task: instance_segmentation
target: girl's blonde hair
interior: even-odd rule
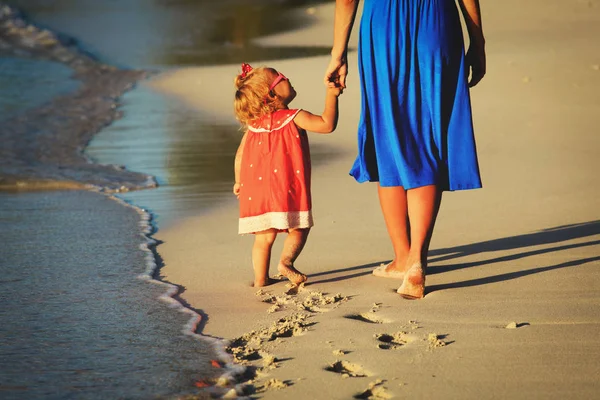
[[[258,67],[244,74],[237,75],[234,81],[236,89],[234,104],[234,110],[236,118],[241,124],[245,126],[263,116],[271,113],[285,106],[279,97],[273,91],[269,91],[269,87],[272,81],[271,76],[278,73],[273,69],[266,67]]]

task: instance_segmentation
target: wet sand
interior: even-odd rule
[[[349,87],[341,98],[341,118],[337,131],[328,137],[310,136],[311,144],[333,146],[341,156],[313,170],[314,228],[297,267],[309,276],[309,283],[297,293],[289,293],[284,281],[257,291],[249,286],[253,276],[250,264],[251,236],[237,237],[237,205],[234,198],[213,208],[213,212],[176,221],[157,233],[165,278],[186,286],[182,296],[192,306],[201,306],[208,317],[201,333],[229,340],[232,362],[246,366],[254,375],[218,382],[225,386],[245,381],[265,399],[290,398],[594,398],[599,390],[600,347],[595,337],[598,328],[600,224],[596,204],[600,194],[595,175],[600,166],[594,150],[599,144],[595,129],[600,111],[600,60],[595,50],[600,24],[600,2],[537,1],[524,5],[517,1],[483,4],[488,50],[488,77],[472,91],[477,142],[484,186],[482,190],[445,194],[432,245],[426,297],[420,301],[404,301],[395,292],[399,282],[373,277],[370,270],[393,257],[372,184],[357,185],[347,174],[354,159],[360,96],[355,64],[351,64]],[[234,120],[229,112],[233,90],[224,91],[240,68],[238,64],[216,68],[187,68],[157,77],[150,85],[219,120]],[[263,62],[285,72],[299,92],[293,106],[320,111],[324,92],[321,81],[328,57]],[[318,7],[315,14],[321,22],[304,30],[265,38],[260,44],[330,44],[332,5]],[[276,258],[281,244],[280,238],[273,252]]]

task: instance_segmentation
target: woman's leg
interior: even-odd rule
[[[294,263],[301,252],[307,240],[308,235],[310,231],[310,227],[303,229],[290,229],[284,244],[278,268],[279,273],[286,277],[288,279],[294,284],[298,285],[306,281],[308,278],[294,267]]]
[[[415,263],[420,261],[425,268],[427,264],[427,256],[432,235],[435,223],[441,202],[441,198],[442,192],[434,185],[430,185],[407,190],[408,215],[410,222],[410,234],[411,240],[410,249],[407,260],[407,266],[409,267]]]
[[[407,193],[402,186],[390,187],[381,187],[378,182],[378,192],[381,208],[389,235],[392,242],[395,258],[385,270],[390,271],[396,270],[399,271],[405,271],[406,263],[409,254],[411,239],[409,235],[409,229],[407,199]]]
[[[427,256],[435,222],[441,202],[441,192],[435,185],[431,185],[408,190],[407,194],[408,212],[410,223],[411,244],[409,253],[406,264],[407,268],[403,282],[398,291],[404,298],[422,298],[424,294],[425,278],[427,262]]]
[[[269,270],[272,247],[277,235],[277,230],[273,229],[263,231],[255,233],[255,239],[252,251],[252,260],[254,272],[254,287],[260,287],[265,286],[271,283],[271,280],[269,276]]]

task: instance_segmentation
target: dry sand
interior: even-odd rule
[[[334,151],[328,163],[314,167],[313,192],[315,227],[296,266],[310,277],[308,284],[293,294],[283,282],[259,290],[249,287],[252,277],[250,258],[252,236],[237,237],[237,204],[234,198],[205,215],[179,221],[158,231],[156,238],[164,242],[157,248],[166,265],[161,271],[166,280],[184,286],[183,299],[208,317],[200,326],[202,334],[230,340],[231,361],[252,367],[257,376],[251,383],[263,399],[451,398],[598,398],[600,391],[600,214],[599,163],[600,87],[600,1],[591,0],[482,1],[488,53],[488,76],[472,92],[477,142],[484,189],[445,194],[432,245],[426,297],[420,301],[404,301],[394,292],[400,282],[373,277],[370,270],[393,256],[378,204],[375,184],[356,184],[347,173],[354,159],[360,96],[355,53],[351,53],[349,87],[341,98],[341,119],[334,135],[309,135],[316,152]],[[233,78],[240,66],[182,69],[157,78],[150,84],[191,106],[212,114],[216,120],[232,123]],[[321,112],[325,92],[321,80],[329,58],[317,57],[267,63],[287,74],[300,94],[291,106]],[[333,5],[329,4],[310,10],[320,22],[303,30],[264,39],[262,44],[331,44]],[[282,242],[280,237],[274,252],[275,259]],[[235,384],[224,379],[219,383],[226,387]]]

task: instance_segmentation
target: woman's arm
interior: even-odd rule
[[[468,32],[471,40],[477,41],[478,40],[483,40],[483,32],[481,18],[481,14],[479,0],[459,0],[459,4],[463,13],[466,23]]]
[[[233,193],[238,197],[241,187],[240,183],[241,175],[241,167],[243,152],[248,131],[246,131],[243,136],[236,152],[234,163],[234,170],[235,182],[233,188]]]
[[[327,92],[325,102],[325,108],[322,115],[315,115],[305,110],[301,110],[294,119],[297,126],[311,132],[320,133],[330,133],[334,131],[337,125],[338,117],[338,96],[341,94],[342,88],[331,87],[333,88],[327,88]]]
[[[353,26],[359,2],[359,0],[336,0],[334,23],[334,34],[333,47],[331,53],[331,60],[325,75],[325,84],[328,86],[338,86],[345,88],[345,84],[347,73],[347,52],[349,39]]]
[[[470,41],[469,49],[466,56],[469,65],[471,69],[471,78],[468,86],[474,86],[482,79],[486,72],[485,40],[483,33],[479,0],[459,0],[459,4],[465,20]]]

